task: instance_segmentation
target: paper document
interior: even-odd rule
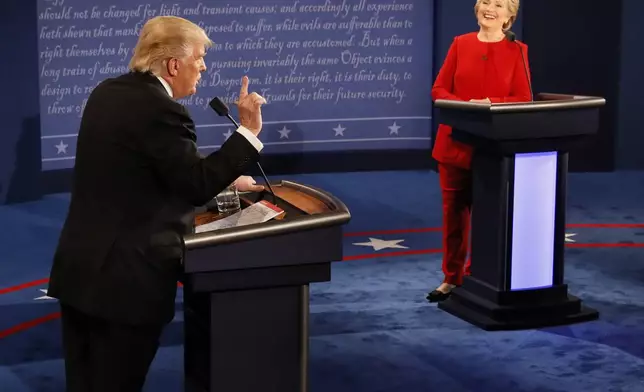
[[[246,225],[265,222],[278,216],[284,213],[282,209],[269,202],[262,200],[229,216],[206,224],[200,225],[195,228],[195,232],[198,233]]]

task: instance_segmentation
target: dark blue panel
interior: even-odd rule
[[[618,120],[618,131],[616,147],[617,169],[634,169],[639,170],[644,169],[644,155],[641,151],[644,147],[644,134],[642,130],[644,122],[644,51],[642,51],[642,24],[641,17],[644,13],[644,2],[640,0],[623,0],[621,31],[622,31],[619,105]]]

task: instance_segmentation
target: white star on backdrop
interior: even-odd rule
[[[575,233],[566,233],[565,236],[565,242],[576,242],[575,240],[568,238],[574,236],[577,234]]]
[[[277,131],[280,133],[280,139],[286,138],[287,139],[290,137],[288,136],[291,131],[289,128],[288,130],[285,126],[280,130]]]
[[[347,128],[342,127],[341,124],[337,124],[339,125],[335,128],[332,129],[335,131],[335,136],[344,136],[344,130]]]
[[[224,136],[226,140],[232,135],[232,130],[230,129],[228,129],[226,133],[223,134],[223,136]]]
[[[398,135],[399,133],[398,131],[401,127],[394,122],[394,124],[393,125],[388,127],[390,130],[390,135],[394,135],[392,134]]]
[[[54,146],[57,148],[57,154],[67,154],[67,149],[68,145],[63,143],[62,139],[59,144]]]
[[[388,248],[395,248],[408,249],[408,247],[398,244],[405,240],[383,240],[375,238],[369,237],[370,242],[357,243],[353,243],[353,245],[364,246],[371,246],[376,251]]]
[[[45,295],[40,297],[34,298],[34,300],[54,300],[55,298]],[[47,294],[48,289],[41,289],[39,290],[45,294]]]

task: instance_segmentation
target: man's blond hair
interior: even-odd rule
[[[133,71],[159,73],[165,61],[171,58],[177,58],[181,59],[193,55],[195,45],[203,45],[207,48],[212,47],[212,42],[202,28],[187,19],[174,16],[157,16],[147,21],[141,30],[140,35],[129,64],[129,69]]]

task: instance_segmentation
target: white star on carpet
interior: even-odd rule
[[[34,298],[34,300],[54,300],[55,298],[45,295],[40,297]],[[39,290],[45,294],[47,294],[48,289],[41,289]]]
[[[54,146],[57,148],[57,154],[67,154],[67,149],[68,145],[63,143],[62,139],[59,144]]]
[[[395,248],[408,249],[408,247],[398,244],[405,240],[383,240],[369,237],[370,242],[357,243],[353,243],[353,245],[364,246],[371,246],[376,251],[388,248]]]
[[[280,139],[286,138],[287,139],[290,137],[288,136],[291,131],[289,128],[288,130],[285,126],[280,130],[277,131],[280,133]]]
[[[341,124],[337,124],[339,125],[335,128],[332,129],[335,131],[335,136],[344,136],[344,130],[347,128],[342,127]]]
[[[575,233],[566,233],[565,236],[565,242],[576,242],[575,240],[568,238],[574,236],[577,234]]]
[[[394,122],[394,124],[393,125],[388,127],[390,130],[390,135],[396,134],[394,135],[399,135],[399,133],[398,131],[401,127]]]
[[[229,128],[226,133],[225,133],[222,135],[226,138],[224,139],[228,139],[232,134],[232,132]]]

